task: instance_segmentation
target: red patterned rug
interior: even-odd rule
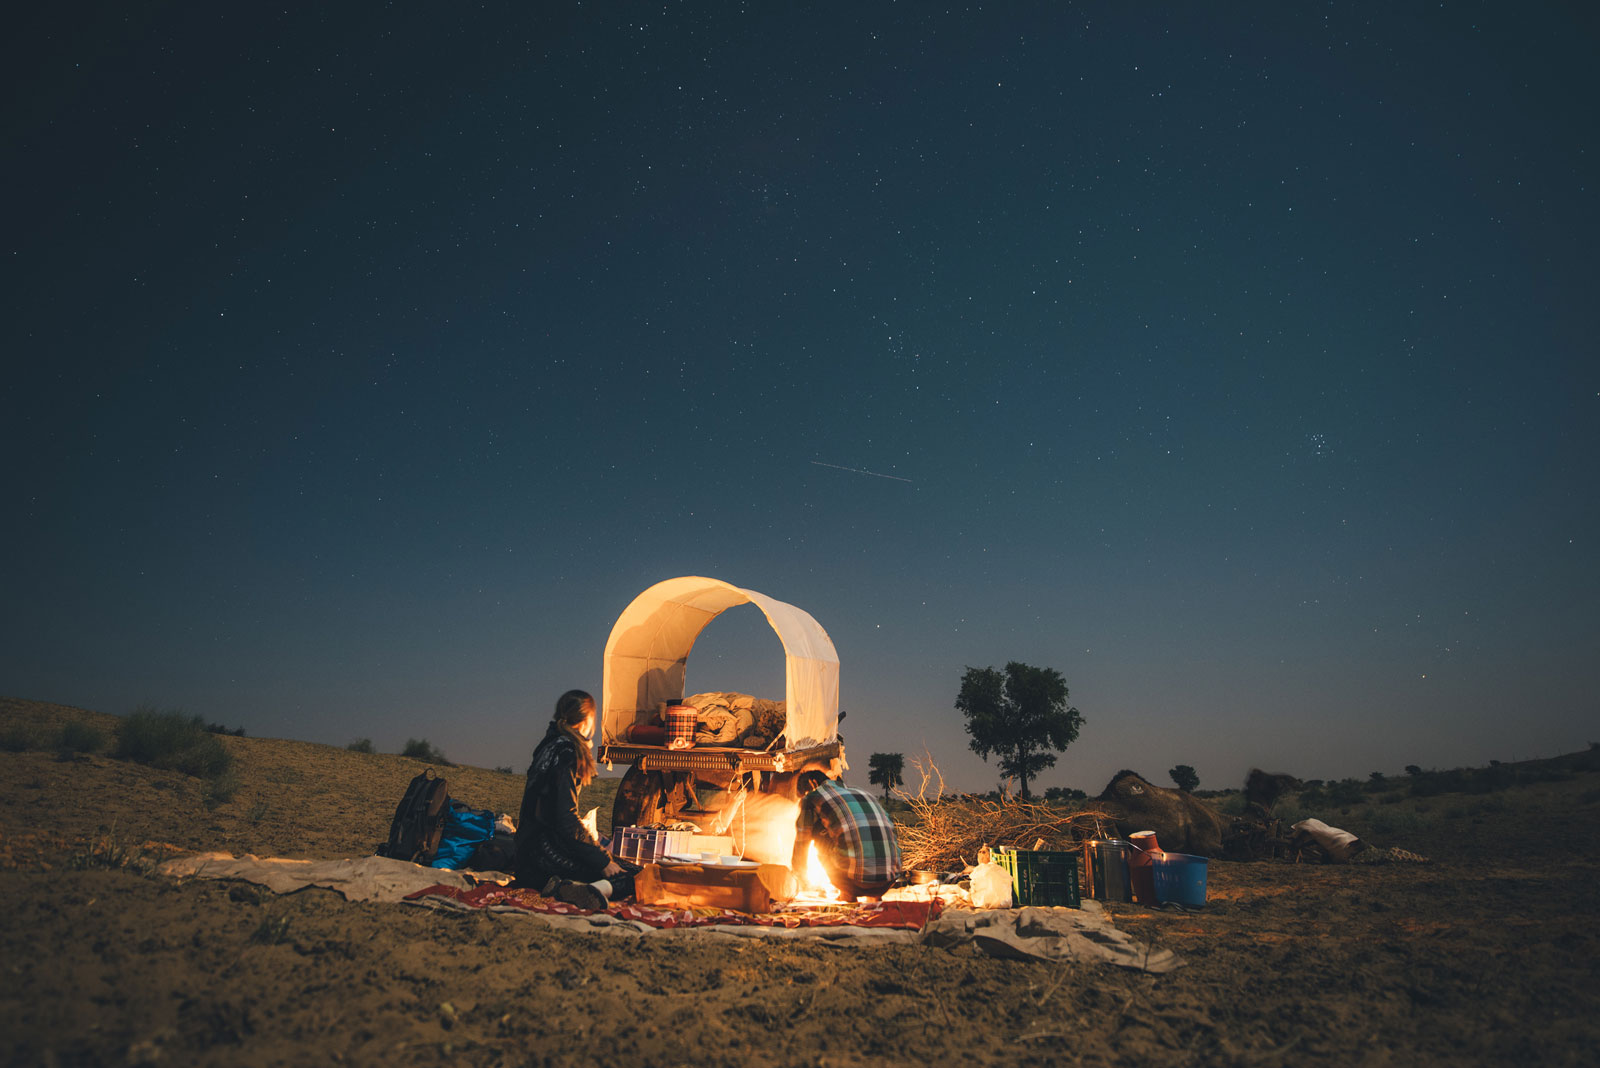
[[[714,908],[674,908],[626,903],[613,904],[604,912],[619,919],[638,922],[660,929],[734,925],[795,928],[843,926],[919,930],[939,915],[943,904],[937,900],[929,902],[884,902],[835,907],[825,911],[800,911],[755,915]],[[486,884],[464,890],[442,885],[431,886],[405,896],[404,900],[418,902],[428,897],[437,903],[477,909],[506,909],[554,915],[581,916],[591,914],[575,906],[543,896],[530,889]]]

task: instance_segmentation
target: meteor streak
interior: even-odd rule
[[[914,481],[903,477],[880,473],[817,461],[810,461],[812,464],[853,473],[875,477],[911,483]]]

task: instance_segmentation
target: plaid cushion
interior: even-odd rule
[[[830,873],[845,876],[859,884],[871,885],[889,882],[901,872],[901,860],[895,828],[887,813],[869,793],[828,781],[802,799],[797,824],[797,833],[818,842],[819,857]]]

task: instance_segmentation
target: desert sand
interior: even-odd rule
[[[1391,805],[1388,834],[1374,831],[1376,805],[1322,815],[1384,849],[1395,846],[1428,856],[1430,863],[1211,863],[1209,905],[1192,915],[1113,905],[1114,922],[1150,945],[1176,949],[1188,963],[1164,976],[1096,964],[1010,962],[968,950],[732,941],[685,932],[640,936],[557,932],[528,917],[355,903],[318,888],[281,896],[245,883],[173,880],[149,873],[149,862],[194,850],[327,859],[372,853],[417,761],[288,740],[224,737],[237,758],[240,786],[233,798],[208,808],[199,780],[95,755],[60,760],[54,751],[0,752],[0,881],[8,906],[0,934],[0,1060],[7,1064],[771,1065],[964,1064],[974,1065],[1593,1064],[1600,1045],[1600,832],[1600,772],[1475,796],[1449,794]],[[480,807],[516,812],[521,776],[459,766],[445,770],[453,795]],[[4,725],[90,722],[111,733],[115,717],[54,705],[0,698]],[[589,789],[605,816],[614,779]]]

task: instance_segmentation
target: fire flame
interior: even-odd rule
[[[726,808],[712,832],[729,834],[734,838],[736,849],[744,858],[760,862],[788,866],[792,860],[798,802],[782,796],[740,791]],[[806,864],[802,870],[791,872],[800,891],[794,900],[802,904],[816,905],[841,901],[842,895],[831,883],[818,855],[816,843],[812,841],[808,847]]]
[[[825,870],[821,864],[815,841],[809,844],[804,872],[797,873],[802,891],[797,899],[819,899],[829,902],[838,901],[842,895],[831,883]]]

